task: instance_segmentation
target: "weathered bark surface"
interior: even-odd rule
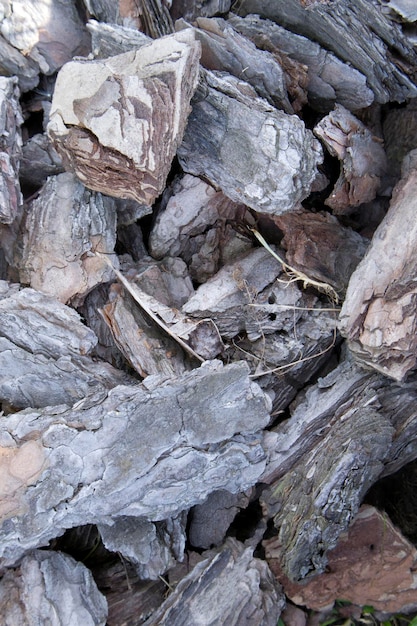
[[[226,14],[230,9],[232,2],[231,0],[173,0],[172,4],[171,13],[173,19],[183,18],[188,21],[192,21],[198,17],[211,17],[218,14]]]
[[[415,218],[417,185],[417,155],[414,150],[405,161],[402,179],[395,188],[391,201],[389,211],[375,233],[367,253],[351,278],[342,310],[340,314],[340,330],[348,340],[350,347],[357,357],[372,367],[397,380],[401,380],[416,366],[417,337],[416,329],[416,297],[415,276],[417,268],[415,251],[417,231]]]
[[[115,24],[107,24],[93,20],[89,20],[87,24],[87,28],[91,35],[92,39],[92,53],[95,59],[103,59],[121,54],[150,43],[151,39],[141,31]]]
[[[23,144],[22,151],[22,155],[20,163],[20,179],[22,183],[33,188],[37,188],[45,183],[48,177],[60,174],[64,171],[60,157],[45,134],[36,134]]]
[[[82,624],[86,626],[105,626],[108,612],[106,599],[98,590],[90,570],[64,553],[45,551],[34,551],[23,558],[17,569],[6,571],[0,582],[0,612],[4,624],[12,624],[16,626],[38,623],[50,624],[54,626],[67,626],[71,624]]]
[[[23,121],[19,100],[20,95],[16,78],[8,78],[0,77],[0,222],[4,224],[10,224],[15,220],[22,202],[22,197],[19,182],[19,167],[22,149],[22,140],[20,126]]]
[[[374,199],[380,186],[381,179],[387,170],[387,161],[381,139],[376,137],[352,114],[338,103],[332,112],[318,123],[314,128],[314,132],[322,141],[332,156],[336,156],[341,162],[341,170],[340,175],[330,196],[325,200],[325,204],[331,208],[335,214],[348,214],[354,211],[356,207]]]
[[[72,169],[83,182],[92,189],[114,196],[134,199],[143,204],[151,205],[164,188],[173,157],[182,138],[190,107],[189,103],[197,85],[200,44],[194,40],[193,31],[184,31],[155,41],[135,51],[98,61],[74,61],[65,65],[58,76],[54,94],[48,131],[67,168]]]
[[[248,84],[231,77],[218,75],[207,70],[200,72],[200,82],[192,101],[192,110],[178,155],[182,168],[188,173],[203,176],[220,189],[235,202],[242,202],[253,209],[265,213],[280,214],[298,207],[300,203],[309,193],[317,174],[317,165],[322,162],[322,151],[318,142],[298,117],[288,115],[272,107],[258,97]]]
[[[281,569],[279,559],[280,550],[279,539],[270,539],[263,542],[265,548],[267,562],[282,585],[287,596],[295,603],[319,611],[333,606],[336,600],[342,598],[358,606],[371,605],[375,610],[390,614],[396,613],[407,614],[417,609],[416,591],[417,581],[416,569],[417,563],[417,552],[414,546],[393,526],[388,517],[372,507],[364,505],[360,510],[345,536],[342,537],[336,548],[329,552],[328,571],[303,584],[294,583],[287,579]]]
[[[244,205],[232,201],[219,191],[199,178],[187,174],[172,185],[171,195],[166,204],[157,214],[149,239],[150,252],[156,259],[179,256],[186,262],[192,279],[202,284],[211,277],[226,263],[252,247],[250,240],[238,235],[235,229],[240,223],[251,224],[251,216]]]
[[[220,624],[228,623],[232,626],[240,626],[249,623],[255,626],[275,626],[285,603],[284,597],[265,562],[252,556],[253,548],[246,548],[237,541],[228,540],[221,551],[210,554],[201,562],[195,566],[188,576],[182,579],[174,591],[154,614],[145,622],[145,626],[175,626],[200,623],[203,609],[205,623]]]
[[[49,179],[37,198],[31,202],[30,209],[27,213],[21,245],[22,249],[18,263],[21,281],[43,292],[56,297],[63,302],[81,300],[98,283],[107,281],[111,276],[111,271],[103,259],[96,256],[91,252],[99,252],[108,255],[113,253],[116,240],[116,211],[114,199],[87,190],[72,173],[64,173]],[[113,256],[115,265],[117,260]]]
[[[277,60],[270,52],[258,50],[254,44],[231,27],[225,20],[218,18],[203,18],[199,17],[196,21],[198,28],[193,28],[196,38],[201,42],[202,50],[200,62],[205,69],[227,72],[238,78],[244,76],[247,83],[253,86],[259,96],[265,99],[277,108],[290,114],[294,112],[288,97],[285,74]],[[177,31],[191,26],[183,20],[178,20],[175,26]]]
[[[365,253],[369,242],[351,229],[342,226],[336,217],[324,212],[313,213],[308,211],[294,212],[274,217],[274,222],[285,235],[280,244],[285,248],[287,262],[313,279],[330,284],[341,296],[345,292],[351,275]]]
[[[374,100],[374,95],[367,85],[365,76],[349,64],[342,61],[315,41],[294,33],[271,21],[263,19],[257,15],[249,15],[244,18],[232,14],[228,21],[237,31],[245,35],[253,41],[258,48],[268,50],[275,54],[283,54],[305,67],[306,81],[301,86],[307,90],[309,104],[315,109],[322,111],[330,111],[336,102],[351,110],[357,110],[371,105]]]
[[[44,74],[52,74],[77,55],[88,54],[90,42],[88,34],[79,16],[74,3],[55,0],[40,3],[36,0],[8,0],[4,4],[4,16],[1,23],[1,33],[8,42],[27,57],[37,63],[40,71]]]
[[[106,396],[107,390],[118,384],[128,384],[130,379],[127,375],[102,362],[94,362],[88,355],[98,341],[93,331],[83,325],[78,314],[55,299],[30,289],[25,289],[17,292],[11,288],[5,291],[0,302],[0,369],[2,373],[0,381],[0,399],[3,403],[3,410],[8,406],[14,410],[29,407],[41,407],[64,404],[71,405],[80,400],[87,398],[95,398],[93,402]]]
[[[25,56],[8,43],[4,37],[0,35],[0,66],[3,74],[10,77],[18,76],[20,90],[24,92],[35,88],[39,81],[39,67],[37,63]]]
[[[238,0],[233,7],[234,11],[243,16],[253,13],[272,20],[287,28],[316,42],[337,55],[340,59],[349,63],[366,77],[369,86],[373,91],[377,102],[384,103],[391,100],[400,102],[417,96],[417,87],[412,77],[417,63],[417,54],[412,44],[403,34],[400,26],[384,15],[379,6],[367,0],[347,0],[329,3],[325,2],[314,3],[306,8],[305,3],[298,0],[277,0],[272,3],[267,0]]]
[[[95,404],[87,398],[72,410],[61,407],[59,413],[54,407],[34,412],[29,410],[1,418],[3,496],[0,503],[3,525],[0,534],[2,555],[10,563],[19,558],[26,549],[39,546],[62,533],[63,529],[87,523],[110,524],[119,516],[145,517],[154,521],[167,519],[202,501],[214,490],[225,489],[234,493],[243,491],[253,485],[265,468],[265,455],[260,442],[260,431],[269,421],[270,402],[257,385],[249,380],[246,363],[222,366],[220,362],[207,362],[204,366],[169,382],[161,383],[160,379],[148,377],[147,386],[117,387]]]
[[[115,520],[111,526],[102,524],[98,527],[104,545],[110,550],[120,554],[135,566],[138,577],[145,579],[156,580],[178,561],[183,561],[186,538],[185,529],[187,521],[187,513],[183,512],[177,517],[160,522],[151,522],[145,518],[121,517]]]

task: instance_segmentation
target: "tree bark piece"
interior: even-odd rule
[[[374,100],[374,95],[367,85],[365,76],[349,64],[342,61],[324,47],[320,46],[316,41],[292,32],[269,20],[263,19],[256,15],[249,15],[244,18],[232,14],[228,20],[235,29],[252,40],[257,47],[268,50],[275,54],[283,53],[291,59],[304,66],[307,76],[305,87],[308,94],[308,102],[314,109],[327,112],[332,109],[336,101],[350,110],[356,110],[370,106]],[[300,86],[304,88],[304,80]]]
[[[64,169],[60,158],[45,134],[36,134],[24,143],[22,150],[22,156],[20,164],[20,177],[22,184],[31,189],[37,189],[43,186],[49,176],[54,176],[63,173]]]
[[[19,168],[22,149],[22,140],[20,126],[23,122],[19,99],[20,95],[16,78],[10,78],[0,77],[0,171],[1,175],[0,182],[0,222],[4,224],[11,224],[17,216],[22,202],[19,180]]]
[[[280,214],[298,207],[300,203],[309,193],[317,174],[317,165],[322,162],[321,146],[298,117],[288,115],[275,109],[257,97],[248,84],[231,77],[217,75],[205,70],[201,75],[200,82],[192,101],[193,109],[178,154],[181,166],[186,172],[206,178],[226,195],[236,202],[241,202],[255,210],[265,213]]]
[[[172,194],[164,208],[158,212],[149,239],[150,252],[156,259],[179,256],[186,262],[193,280],[202,283],[215,274],[221,266],[252,247],[250,240],[237,236],[234,224],[251,223],[251,217],[245,206],[233,202],[222,193],[199,178],[187,174],[174,183],[171,190]]]
[[[114,200],[88,190],[71,173],[65,173],[49,179],[37,198],[33,200],[27,214],[23,236],[21,257],[19,261],[20,276],[22,283],[28,283],[34,288],[48,294],[55,296],[64,302],[81,300],[96,284],[109,280],[111,273],[104,261],[90,252],[95,251],[108,255],[113,253],[116,240],[116,209]]]
[[[326,49],[331,51],[365,75],[377,102],[384,103],[391,101],[402,102],[417,95],[417,86],[412,78],[417,59],[417,53],[402,31],[400,26],[385,16],[378,4],[371,3],[366,0],[349,0],[333,3],[317,2],[309,6],[299,0],[278,0],[272,3],[267,0],[238,0],[232,9],[240,15],[256,14],[274,21],[286,28],[317,42]]]
[[[414,217],[416,209],[417,177],[417,151],[412,151],[404,163],[403,177],[394,190],[388,213],[376,231],[367,253],[351,277],[344,304],[340,314],[340,331],[348,340],[349,345],[355,356],[372,367],[397,380],[403,380],[409,371],[415,367],[417,344],[415,304],[417,291],[414,282],[416,270],[415,249],[417,232]]]
[[[92,39],[92,53],[95,59],[103,59],[118,55],[129,51],[135,48],[139,48],[146,44],[149,44],[151,40],[147,35],[133,28],[128,28],[114,23],[108,24],[94,20],[89,20],[87,24],[87,28],[91,35]]]
[[[4,74],[9,77],[17,76],[20,88],[22,92],[26,92],[36,87],[39,81],[39,67],[37,63],[22,54],[6,41],[4,37],[0,35],[0,65]]]
[[[182,18],[188,21],[193,21],[199,17],[210,17],[221,14],[227,13],[230,9],[232,2],[231,0],[173,0],[171,10],[171,14],[174,20]]]
[[[280,244],[286,249],[286,257],[288,264],[298,269],[311,278],[331,285],[340,294],[345,293],[351,275],[365,253],[368,242],[352,229],[342,226],[336,217],[324,212],[313,213],[309,211],[293,212],[274,217],[274,222],[285,235]]]
[[[263,544],[265,548],[267,561],[277,578],[283,585],[286,595],[295,603],[317,611],[331,608],[336,600],[342,598],[358,606],[370,605],[376,610],[385,614],[400,613],[409,613],[417,609],[415,589],[417,584],[416,568],[417,564],[417,552],[414,546],[404,538],[398,529],[393,526],[388,517],[368,505],[362,506],[345,536],[341,538],[337,546],[329,552],[329,564],[328,571],[303,584],[292,583],[283,574],[275,554],[280,553],[279,542],[275,539],[266,540]]]
[[[178,517],[159,522],[153,523],[143,518],[123,517],[116,519],[112,525],[99,525],[99,531],[104,544],[111,551],[120,553],[131,563],[135,565],[136,571],[140,578],[156,580],[178,561],[183,561],[186,538],[185,529],[187,518],[187,513],[181,513]]]
[[[3,524],[0,534],[0,551],[10,564],[20,557],[25,550],[38,546],[61,534],[63,529],[89,523],[110,524],[119,516],[145,517],[153,521],[168,519],[202,501],[214,490],[223,489],[236,493],[251,488],[265,468],[265,455],[260,444],[260,431],[269,421],[270,402],[257,385],[249,380],[246,363],[224,366],[213,360],[171,382],[161,383],[160,378],[148,377],[147,386],[117,387],[96,403],[87,398],[71,410],[51,408],[34,412],[26,411],[0,418],[2,450],[2,475],[3,495],[0,502]]]
[[[276,584],[265,562],[252,556],[252,548],[245,548],[238,541],[228,540],[220,551],[210,554],[193,568],[189,575],[182,579],[174,591],[154,614],[145,622],[144,626],[179,626],[183,624],[195,624],[201,621],[202,607],[205,607],[204,618],[210,624],[229,624],[233,626],[249,623],[254,626],[275,626],[285,603],[280,587]]]
[[[197,85],[200,47],[190,30],[159,39],[141,48],[106,60],[92,61],[74,61],[66,65],[58,75],[53,99],[48,132],[67,169],[73,169],[83,183],[93,189],[113,196],[134,199],[143,204],[151,205],[164,188],[171,163],[182,137],[190,108],[190,100]]]
[[[83,624],[83,626],[105,626],[108,612],[106,600],[97,588],[91,573],[82,563],[63,553],[38,550],[25,556],[16,570],[7,570],[0,582],[0,613],[5,624],[13,624],[17,626],[46,623],[52,626],[66,626],[70,624]]]
[[[330,196],[325,200],[325,204],[331,208],[335,214],[341,215],[350,213],[361,204],[372,201],[375,197],[380,186],[381,179],[387,170],[387,162],[385,152],[381,140],[376,137],[356,118],[347,109],[337,104],[332,112],[318,123],[314,129],[314,133],[321,139],[332,156],[336,156],[341,162],[341,170],[340,175]]]
[[[288,97],[285,74],[277,60],[270,52],[260,50],[248,39],[240,34],[230,26],[228,22],[220,18],[199,18],[195,19],[198,28],[193,28],[194,32],[202,47],[202,52],[200,62],[205,69],[227,72],[238,78],[244,78],[256,91],[259,97],[266,99],[269,103],[289,114],[294,113]],[[177,31],[191,26],[183,20],[177,20],[175,27]]]
[[[38,64],[40,72],[47,75],[55,73],[65,63],[77,55],[89,54],[90,38],[78,14],[75,3],[56,0],[46,3],[40,3],[36,0],[8,0],[5,4],[5,11],[1,26],[1,33],[11,45]]]

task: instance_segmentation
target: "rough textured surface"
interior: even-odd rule
[[[263,541],[268,564],[283,586],[286,594],[295,603],[317,611],[332,606],[336,600],[342,598],[359,606],[370,605],[376,610],[385,613],[408,613],[417,609],[416,591],[417,583],[416,567],[417,563],[417,552],[414,546],[402,536],[399,530],[394,527],[387,516],[370,506],[362,506],[347,533],[342,536],[337,546],[328,553],[328,571],[301,585],[292,582],[287,579],[280,568],[276,555],[280,550],[279,541],[275,539]]]
[[[366,76],[368,85],[374,92],[376,101],[382,103],[392,100],[402,102],[408,98],[417,96],[417,87],[412,77],[417,59],[417,53],[398,25],[383,14],[378,3],[374,3],[367,0],[338,0],[334,2],[316,2],[312,4],[295,0],[276,0],[272,3],[268,0],[238,0],[233,7],[234,11],[243,16],[253,13],[277,22],[284,27],[317,42]]]
[[[190,108],[189,102],[197,85],[200,47],[191,30],[156,40],[136,50],[104,60],[90,61],[72,61],[59,72],[54,94],[48,131],[67,168],[74,170],[80,179],[90,188],[114,196],[134,199],[141,203],[151,205],[164,188],[171,163],[182,137]]]
[[[228,20],[235,29],[250,38],[258,48],[269,50],[275,54],[284,53],[291,59],[303,65],[306,69],[307,78],[305,87],[307,91],[309,104],[314,108],[320,111],[329,111],[336,101],[350,110],[356,110],[369,106],[374,100],[373,92],[367,85],[365,76],[350,65],[342,61],[324,47],[320,46],[316,41],[292,32],[269,20],[263,19],[257,15],[249,15],[244,18],[232,14]]]
[[[417,290],[415,284],[416,263],[415,252],[417,232],[415,219],[417,184],[417,151],[412,151],[404,164],[403,177],[394,190],[388,213],[376,231],[366,255],[351,277],[344,304],[340,314],[340,329],[356,356],[372,367],[397,380],[402,380],[416,364],[417,339],[415,306]]]
[[[249,623],[254,626],[275,626],[285,603],[280,587],[275,582],[265,562],[253,557],[251,548],[246,548],[237,541],[229,540],[222,548],[221,552],[214,552],[194,567],[190,574],[181,580],[175,590],[145,624],[145,626],[182,626],[201,623],[203,615],[205,622],[218,626],[226,623],[232,626],[242,626]]]
[[[48,177],[62,173],[64,171],[61,160],[48,138],[45,134],[37,134],[26,141],[22,148],[22,156],[20,164],[20,178],[23,184],[32,188],[37,188],[45,183]]]
[[[87,54],[89,47],[89,36],[78,14],[75,3],[58,0],[43,2],[36,0],[7,0],[3,4],[4,15],[0,28],[2,36],[13,46],[27,57],[37,63],[42,74],[53,74],[65,63],[77,55]]]
[[[93,20],[89,20],[87,24],[87,28],[91,35],[92,39],[92,53],[96,59],[102,59],[128,52],[134,48],[139,48],[146,44],[150,43],[150,38],[142,32],[134,29],[114,24],[107,24]]]
[[[279,214],[292,210],[307,196],[317,175],[317,166],[322,160],[322,151],[318,142],[300,119],[277,110],[258,98],[248,84],[231,77],[219,75],[205,70],[201,75],[200,82],[192,101],[192,109],[182,143],[178,151],[179,160],[184,170],[191,174],[204,176],[235,202],[242,202],[257,211],[266,213]]]
[[[56,297],[65,302],[83,298],[97,283],[108,281],[112,273],[102,259],[91,254],[91,252],[101,252],[108,255],[113,253],[116,240],[116,207],[113,199],[87,190],[72,173],[65,173],[50,178],[36,199],[31,202],[31,209],[27,214],[23,232],[21,257],[19,261],[21,282],[29,284],[34,288]]]
[[[34,551],[23,558],[17,569],[6,571],[0,582],[0,613],[4,624],[19,626],[39,624],[47,624],[51,626],[68,626],[72,624],[81,624],[85,626],[105,626],[108,612],[106,599],[98,590],[91,573],[83,564],[62,553],[45,551]]]
[[[211,491],[223,489],[238,493],[253,485],[265,468],[265,456],[258,433],[268,423],[270,402],[257,385],[249,380],[247,366],[243,363],[224,366],[219,362],[213,361],[175,380],[163,383],[160,378],[148,377],[147,386],[117,387],[95,403],[87,398],[72,410],[51,408],[34,412],[29,410],[0,418],[0,438],[3,454],[1,471],[3,488],[0,508],[3,523],[0,533],[1,554],[12,563],[27,549],[44,544],[67,528],[88,523],[110,524],[119,516],[145,517],[154,521],[167,519],[204,500]]]
[[[0,77],[0,222],[4,224],[11,224],[17,216],[22,200],[18,176],[22,147],[22,140],[20,126],[23,121],[19,100],[20,95],[16,78],[10,78]]]
[[[332,112],[318,123],[314,129],[314,133],[321,139],[332,156],[336,156],[341,162],[341,171],[338,179],[330,196],[326,199],[325,204],[332,208],[335,214],[345,214],[353,212],[357,206],[370,201],[374,199],[379,189],[382,177],[387,173],[387,160],[381,139],[374,136],[357,118],[341,105],[337,104]]]

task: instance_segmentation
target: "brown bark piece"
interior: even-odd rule
[[[49,178],[38,197],[31,202],[30,209],[27,213],[21,244],[22,249],[19,261],[20,278],[23,283],[30,284],[33,288],[56,297],[63,302],[81,300],[96,284],[109,280],[111,273],[105,261],[91,253],[100,252],[106,255],[113,254],[116,237],[116,211],[114,199],[87,190],[71,172]]]
[[[106,60],[90,61],[74,61],[65,65],[58,76],[53,99],[48,132],[66,167],[74,171],[87,187],[113,196],[134,199],[143,204],[151,205],[164,187],[171,163],[182,137],[190,109],[190,100],[197,85],[200,44],[194,40],[193,31],[187,30],[155,41],[136,50]]]
[[[403,177],[394,190],[388,213],[376,231],[366,255],[351,277],[343,307],[340,314],[340,331],[348,340],[351,349],[359,359],[372,367],[397,380],[403,380],[416,364],[417,338],[416,327],[416,289],[414,279],[416,268],[415,249],[417,233],[415,223],[417,184],[417,153],[413,150],[404,162]]]
[[[279,540],[272,539],[262,542],[265,548],[267,561],[279,581],[283,585],[286,595],[295,603],[317,611],[332,607],[335,601],[342,598],[359,606],[370,605],[376,610],[387,614],[396,613],[408,613],[417,609],[416,589],[417,583],[417,552],[415,548],[390,521],[388,517],[372,507],[366,505],[361,507],[347,533],[342,535],[336,547],[328,553],[328,571],[301,585],[290,581],[282,572],[277,556],[280,552]]]
[[[332,208],[333,212],[338,215],[349,214],[358,206],[374,199],[380,186],[381,178],[386,172],[387,168],[386,156],[381,140],[374,136],[357,118],[341,105],[336,105],[334,110],[314,127],[314,133],[321,139],[332,156],[336,156],[341,162],[341,170],[340,175],[330,196],[325,200],[325,204]]]

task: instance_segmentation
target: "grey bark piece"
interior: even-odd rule
[[[325,200],[325,204],[332,208],[335,214],[348,214],[361,204],[372,201],[375,197],[380,186],[381,178],[387,173],[387,158],[381,140],[373,135],[368,128],[345,108],[337,104],[332,112],[318,123],[314,129],[314,133],[321,139],[332,156],[336,156],[341,162],[341,170],[340,175],[330,196]]]
[[[91,254],[91,252],[101,252],[108,255],[113,253],[116,240],[116,211],[114,199],[87,190],[72,173],[63,173],[48,180],[37,198],[33,200],[28,211],[23,236],[21,256],[19,260],[20,279],[24,283],[28,283],[34,288],[56,297],[64,302],[81,300],[97,283],[108,281],[112,273],[102,259]]]
[[[300,203],[309,193],[317,174],[317,165],[322,162],[322,153],[320,145],[298,117],[288,115],[271,107],[266,101],[257,98],[248,84],[231,77],[218,75],[209,71],[201,71],[200,83],[192,100],[192,109],[182,143],[178,151],[179,162],[186,172],[203,176],[220,189],[235,202],[241,202],[255,210],[265,213],[280,214],[298,207]]]
[[[202,52],[200,62],[206,69],[227,72],[238,78],[243,78],[253,86],[259,96],[265,99],[274,106],[290,114],[295,112],[289,101],[286,85],[286,77],[276,58],[270,52],[258,50],[252,42],[232,28],[227,21],[220,18],[200,18],[196,20],[197,28],[193,28],[194,32],[202,47]],[[175,25],[176,31],[192,27],[183,20],[178,20]]]
[[[37,624],[47,624],[51,626],[68,626],[72,624],[81,624],[85,626],[105,626],[108,612],[106,599],[99,591],[89,570],[81,563],[77,562],[70,556],[62,553],[49,551],[34,551],[23,558],[17,569],[6,571],[0,582],[0,611],[3,623],[15,626],[31,626]]]
[[[202,623],[202,615],[205,623],[209,623],[213,626],[221,626],[226,623],[231,626],[242,626],[249,623],[254,626],[275,626],[285,603],[285,596],[265,562],[253,557],[251,548],[245,548],[239,542],[229,539],[219,552],[205,554],[206,558],[195,566],[189,574],[179,582],[175,590],[152,616],[145,622],[143,626],[183,626]]]
[[[403,19],[408,22],[417,22],[417,8],[412,0],[389,0],[388,4],[389,8],[399,15]]]
[[[319,2],[307,7],[297,0],[277,0],[272,3],[267,0],[238,0],[233,7],[234,11],[242,16],[254,13],[277,22],[286,28],[315,41],[351,65],[366,76],[369,86],[374,91],[376,102],[385,103],[391,100],[401,102],[417,95],[417,86],[411,77],[416,63],[417,53],[402,31],[401,27],[384,14],[379,5],[367,0],[346,0],[329,3]]]
[[[404,161],[403,177],[394,190],[390,205],[389,211],[375,233],[367,253],[351,277],[348,288],[345,301],[340,314],[340,332],[348,339],[349,345],[356,357],[370,366],[397,380],[403,380],[409,371],[415,368],[417,344],[415,302],[416,304],[416,290],[414,277],[416,272],[415,245],[417,234],[414,217],[416,209],[417,177],[417,151],[413,150]]]
[[[104,60],[90,61],[74,61],[65,65],[58,75],[53,99],[48,132],[67,169],[72,169],[89,188],[117,197],[132,198],[142,204],[151,205],[163,189],[177,148],[182,139],[190,107],[190,100],[197,85],[200,44],[195,40],[191,30],[156,40],[136,50]]]
[[[87,24],[87,28],[92,37],[92,53],[96,59],[102,59],[128,52],[134,48],[139,48],[146,44],[150,43],[151,39],[143,33],[133,28],[129,28],[115,24],[107,24],[93,20],[89,20]]]
[[[154,386],[117,387],[109,392],[107,398],[95,404],[88,399],[71,410],[24,411],[0,419],[2,454],[3,495],[0,506],[3,523],[0,533],[0,551],[9,563],[16,560],[27,549],[41,545],[67,528],[87,523],[110,524],[119,516],[146,517],[152,521],[165,520],[204,500],[211,491],[223,489],[233,492],[244,491],[254,484],[265,468],[265,455],[260,444],[259,432],[268,423],[270,402],[257,385],[249,380],[246,363],[225,366],[213,360],[169,383],[155,382]]]
[[[0,77],[0,203],[0,222],[4,224],[10,224],[15,220],[22,202],[19,180],[19,167],[22,150],[22,140],[20,126],[23,122],[19,99],[20,94],[16,77],[8,78]]]
[[[246,224],[251,222],[251,217],[247,209],[240,204],[233,202],[222,193],[199,178],[187,174],[172,185],[172,194],[164,208],[158,212],[149,239],[150,252],[156,258],[180,256],[187,264],[192,278],[199,283],[203,283],[220,269],[222,263],[226,263],[234,256],[239,256],[251,247],[251,241],[236,237],[236,231],[227,222],[239,221],[243,218]]]
[[[187,513],[183,512],[176,518],[154,523],[144,518],[123,517],[115,520],[114,525],[99,525],[99,531],[104,544],[109,550],[120,553],[133,564],[139,577],[145,579],[156,580],[178,561],[183,561],[186,537],[185,532]]]
[[[301,455],[291,467],[263,493],[262,499],[267,515],[274,517],[274,523],[278,529],[281,551],[281,563],[286,575],[292,580],[299,580],[310,574],[324,571],[327,561],[326,552],[335,546],[341,533],[345,531],[358,510],[365,493],[380,475],[384,467],[384,461],[388,458],[394,431],[389,418],[378,410],[378,396],[374,389],[383,384],[383,378],[361,372],[345,363],[320,383],[307,392],[305,401],[298,406],[290,420],[282,427],[278,428],[279,435],[276,450],[283,446],[288,452],[300,436],[304,436]],[[279,469],[284,472],[284,462]]]
[[[244,18],[234,15],[230,15],[228,20],[234,28],[252,40],[260,49],[268,49],[272,52],[281,51],[297,62],[301,63],[307,67],[307,87],[309,104],[314,108],[320,111],[329,111],[337,101],[349,110],[357,110],[371,105],[374,100],[374,95],[371,89],[367,86],[366,77],[348,63],[342,61],[315,41],[292,32],[269,20],[263,19],[256,15],[249,15]]]
[[[36,0],[7,0],[5,4],[5,11],[1,26],[1,35],[13,46],[38,64],[41,72],[48,75],[56,72],[60,67],[74,56],[89,53],[90,39],[76,9],[75,3],[56,0],[46,3],[40,3]]]
[[[174,20],[176,19],[183,18],[188,21],[192,21],[199,17],[211,17],[215,15],[227,13],[230,9],[232,2],[231,0],[173,0],[172,4],[171,13]]]
[[[247,494],[233,494],[223,490],[211,493],[208,497],[205,502],[194,507],[191,511],[190,523],[188,533],[188,539],[193,547],[206,549],[219,545],[224,542],[226,533],[230,525],[240,510],[246,508],[249,503],[249,498]]]
[[[49,176],[57,175],[63,172],[64,170],[60,157],[45,134],[36,134],[29,139],[22,147],[22,156],[20,164],[20,178],[22,183],[36,188],[42,186],[46,181]]]
[[[36,87],[39,81],[39,67],[37,63],[23,55],[11,45],[0,35],[0,66],[2,74],[10,77],[14,76],[18,76],[19,86],[22,92],[26,92]]]

